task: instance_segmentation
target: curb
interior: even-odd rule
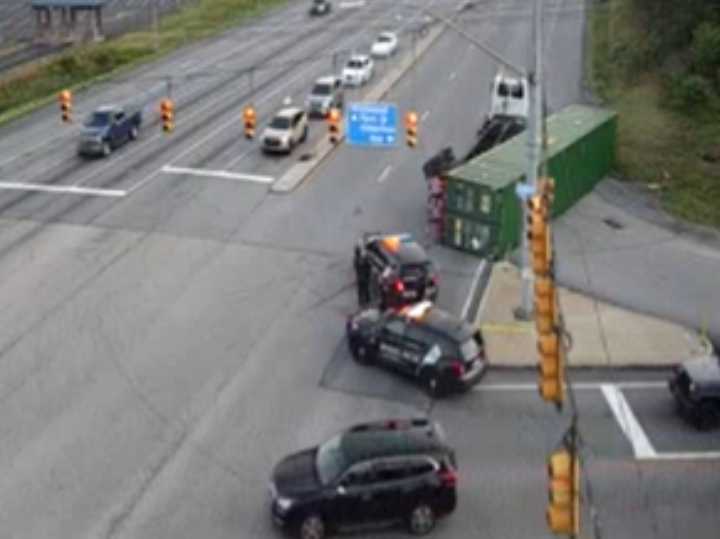
[[[324,136],[309,153],[313,157],[306,161],[295,164],[279,179],[271,186],[270,191],[274,193],[289,193],[293,191],[310,176],[313,171],[337,148],[345,137],[343,132],[338,143],[334,145]],[[369,91],[363,98],[367,101],[373,101],[383,98],[402,78],[412,66],[416,64],[428,49],[436,42],[446,29],[444,24],[431,30],[429,35],[421,42],[417,46],[415,57],[410,56],[405,59],[403,63],[392,71],[374,88]]]

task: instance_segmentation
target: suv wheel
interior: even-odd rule
[[[129,136],[130,140],[136,140],[138,136],[138,130],[137,126],[132,126],[129,132]]]
[[[300,139],[301,144],[302,143],[306,141],[308,136],[308,126],[306,125],[303,130],[303,133]]]
[[[431,506],[425,503],[420,503],[412,510],[408,518],[408,523],[409,531],[414,535],[427,535],[435,526],[436,521],[434,512]]]
[[[366,343],[362,342],[351,342],[350,347],[351,353],[356,362],[363,365],[370,365],[373,361],[373,354],[371,349]]]
[[[102,155],[106,157],[110,155],[112,150],[109,141],[108,143],[107,141],[103,143],[102,148]]]
[[[697,414],[696,425],[699,430],[709,430],[716,426],[720,425],[720,409],[712,402],[708,401],[704,401],[700,403]]]
[[[447,382],[442,373],[430,372],[425,375],[424,380],[428,394],[434,398],[443,397],[447,392]]]
[[[311,514],[306,516],[301,520],[298,531],[298,536],[302,539],[323,539],[325,536],[325,525],[321,516],[316,514]]]

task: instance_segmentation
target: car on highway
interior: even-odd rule
[[[379,364],[418,380],[425,386],[430,395],[440,397],[455,391],[463,391],[469,389],[479,381],[487,369],[484,342],[481,332],[454,315],[436,307],[428,301],[398,309],[381,310],[373,307],[364,309],[349,317],[346,324],[346,336],[351,355],[357,362],[366,365]]]
[[[349,59],[342,71],[342,80],[345,86],[362,86],[372,79],[374,72],[374,62],[368,55],[358,54],[354,54]]]
[[[669,381],[669,388],[674,397],[678,412],[700,430],[706,430],[720,426],[720,358],[712,354],[707,356],[688,360],[674,368],[672,376]]]
[[[291,153],[296,146],[306,140],[308,135],[308,119],[307,114],[302,108],[290,106],[278,111],[263,132],[261,138],[263,151],[268,152],[280,152]]]
[[[437,301],[439,287],[439,276],[434,264],[422,246],[408,233],[393,234],[379,233],[365,233],[357,240],[354,254],[369,264],[369,298],[371,303],[378,304],[383,308],[390,307],[398,307],[426,299]]]
[[[296,534],[302,539],[321,539],[336,529],[356,530],[386,524],[404,523],[413,535],[425,535],[433,529],[437,519],[451,513],[456,508],[458,479],[455,451],[447,444],[441,424],[422,418],[394,419],[358,424],[341,432],[322,444],[287,456],[274,467],[270,483],[271,513],[275,524]]]
[[[78,154],[82,156],[98,155],[106,157],[110,155],[113,150],[130,140],[134,140],[138,137],[140,127],[142,123],[142,114],[140,109],[130,112],[120,105],[106,105],[98,108],[89,115],[84,122],[80,132],[80,138],[77,148]]]
[[[394,55],[397,51],[398,39],[395,33],[391,32],[384,32],[380,33],[371,47],[371,56],[378,58],[386,58]]]
[[[312,89],[306,100],[306,109],[310,118],[317,117],[325,118],[331,108],[337,108],[342,109],[344,105],[344,95],[342,81],[339,77],[333,76],[327,76],[316,79]]]
[[[313,0],[309,12],[310,16],[320,16],[329,14],[332,10],[332,4],[327,0]]]

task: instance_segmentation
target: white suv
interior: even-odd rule
[[[353,55],[348,61],[342,72],[342,77],[343,83],[347,86],[359,86],[364,84],[372,78],[374,66],[373,60],[368,55]]]
[[[291,153],[296,145],[303,142],[307,139],[308,131],[308,121],[306,112],[302,109],[297,107],[287,107],[278,111],[273,119],[263,132],[261,138],[263,150],[269,152],[284,152]]]

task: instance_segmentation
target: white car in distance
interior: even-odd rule
[[[345,86],[361,86],[368,82],[373,77],[374,63],[370,56],[365,55],[355,54],[350,57],[342,72],[342,81]]]
[[[398,40],[396,34],[389,32],[381,32],[371,47],[371,55],[376,58],[386,58],[395,54],[397,50]]]

